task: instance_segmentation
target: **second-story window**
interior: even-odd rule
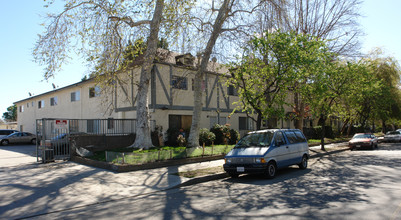
[[[172,88],[178,89],[187,90],[188,88],[187,78],[185,77],[176,76],[172,76],[171,83]]]
[[[50,99],[50,105],[53,106],[58,105],[58,98],[57,97],[53,97],[51,98]]]
[[[80,91],[74,91],[76,92],[72,92],[71,95],[71,102],[79,101],[80,99]]]
[[[93,87],[89,88],[89,98],[91,98],[100,96],[100,87],[98,86]]]
[[[39,102],[38,100],[38,109],[44,108],[45,106],[44,100],[40,100]]]
[[[234,96],[238,96],[238,94],[237,90],[233,85],[229,85],[227,93],[228,93],[228,95]]]

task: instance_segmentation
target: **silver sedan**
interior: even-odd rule
[[[16,132],[0,139],[0,143],[3,145],[7,145],[11,143],[27,143],[36,144],[36,135],[26,132]]]

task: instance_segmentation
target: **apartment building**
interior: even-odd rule
[[[118,78],[115,82],[115,89],[105,90],[92,79],[82,81],[62,88],[58,88],[51,91],[15,102],[18,108],[18,129],[24,131],[35,132],[36,119],[49,118],[80,119],[136,119],[136,102],[141,66],[137,65],[126,72],[118,74]],[[149,109],[151,118],[164,132],[169,128],[191,128],[194,100],[194,78],[196,71],[196,58],[188,54],[181,55],[163,50],[158,50],[158,55],[153,67],[149,92]],[[238,102],[238,96],[234,88],[226,84],[228,70],[223,66],[211,61],[202,83],[202,90],[204,94],[201,127],[209,128],[216,124],[230,124],[232,128],[239,130],[242,136],[247,132],[255,129],[255,123],[244,113],[239,112],[232,114],[235,107],[233,103]],[[280,120],[275,122],[277,128],[293,128],[293,123],[289,120]],[[288,107],[287,112],[291,112],[292,109]],[[111,101],[114,107],[110,110]]]

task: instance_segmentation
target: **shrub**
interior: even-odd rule
[[[228,143],[231,145],[236,144],[237,142],[240,138],[240,134],[237,130],[231,129],[230,130],[230,139]]]
[[[227,144],[235,144],[239,139],[239,132],[233,129],[230,129],[229,124],[223,125],[216,124],[209,130],[215,134],[216,138],[215,144],[226,144],[225,140],[226,142],[227,140]]]
[[[321,138],[322,126],[317,126],[313,127],[314,132],[313,133],[313,139],[319,139]],[[334,133],[331,126],[325,126],[325,137],[328,138],[335,138]]]
[[[179,129],[178,129],[171,128],[167,129],[167,138],[166,145],[169,146],[178,146],[177,138],[179,134],[180,134]]]
[[[202,128],[200,131],[199,136],[199,144],[202,146],[204,142],[206,146],[210,146],[215,139],[216,139],[216,135],[212,132],[210,131],[206,128]]]

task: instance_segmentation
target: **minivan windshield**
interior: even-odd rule
[[[273,138],[274,134],[274,132],[262,132],[260,133],[252,133],[245,136],[239,141],[235,147],[236,148],[259,147],[266,147],[270,146],[270,144]]]

